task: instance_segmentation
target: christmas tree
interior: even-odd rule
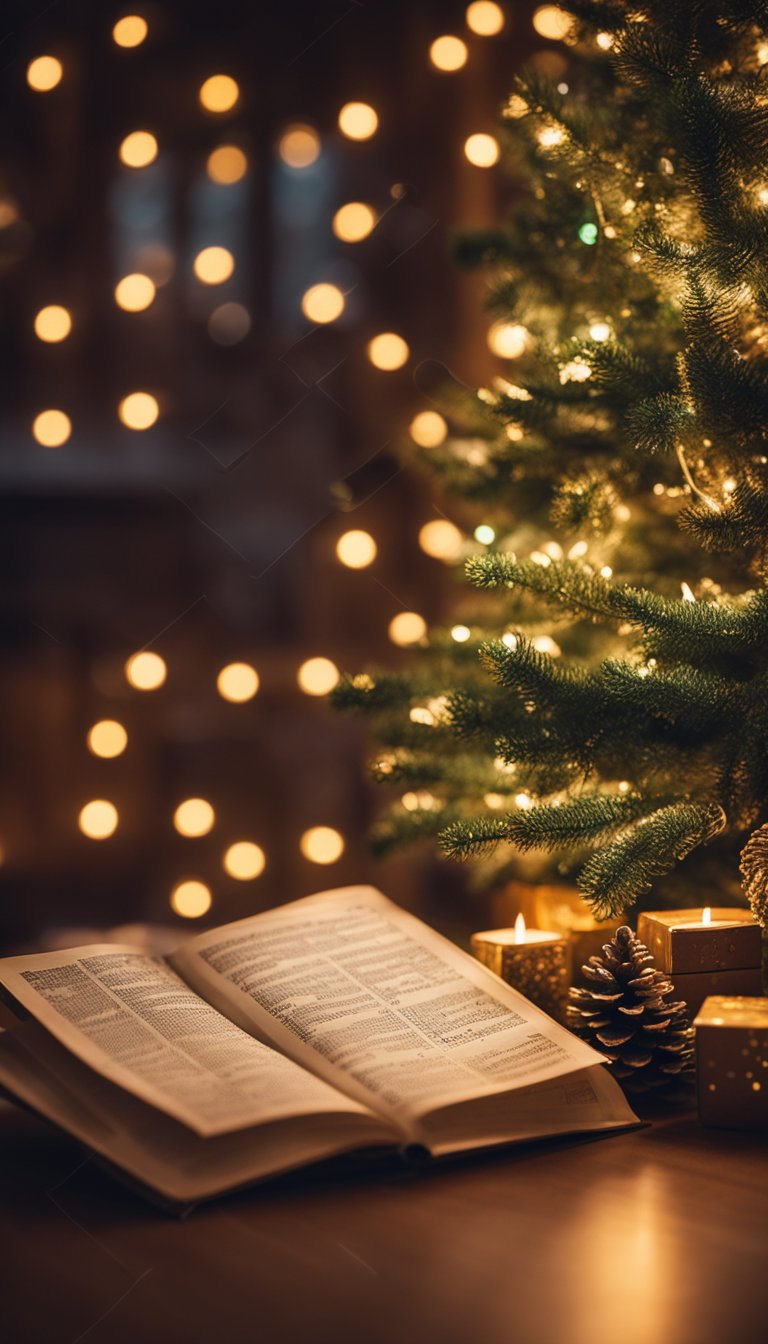
[[[373,774],[405,791],[376,829],[379,849],[430,834],[455,858],[494,853],[501,872],[515,851],[541,850],[577,867],[579,886],[598,918],[617,914],[658,884],[680,905],[704,871],[737,873],[739,850],[753,908],[764,922],[768,892],[768,531],[768,168],[768,6],[755,0],[571,0],[568,78],[555,86],[536,71],[524,73],[504,110],[509,161],[526,186],[502,228],[458,241],[459,260],[490,266],[498,351],[508,358],[504,375],[478,391],[470,406],[451,404],[452,434],[415,455],[455,502],[455,514],[474,538],[464,544],[465,605],[453,630],[431,630],[406,674],[367,673],[346,679],[335,695],[339,706],[371,712],[380,744]]]

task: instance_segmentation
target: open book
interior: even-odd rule
[[[167,958],[154,959],[129,946],[99,945],[0,960],[0,986],[22,1020],[0,1036],[0,1088],[68,1131],[110,1164],[165,1201],[187,1204],[331,1156],[369,1150],[424,1151],[434,1156],[546,1136],[620,1128],[638,1122],[600,1056],[465,953],[368,886],[324,892],[193,937]]]

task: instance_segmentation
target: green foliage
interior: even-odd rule
[[[505,875],[516,852],[577,856],[584,895],[599,915],[617,912],[659,882],[678,905],[696,895],[673,890],[676,865],[709,844],[707,867],[735,872],[740,848],[745,892],[760,920],[768,922],[768,174],[768,3],[752,0],[569,0],[574,19],[566,93],[534,69],[524,72],[503,112],[508,162],[523,184],[508,218],[494,228],[455,240],[459,263],[487,268],[491,318],[525,328],[519,354],[469,400],[446,388],[445,410],[453,429],[443,444],[411,456],[455,502],[461,523],[492,522],[497,540],[485,548],[466,542],[470,641],[457,646],[446,632],[430,632],[407,674],[345,680],[334,695],[340,707],[371,712],[384,751],[375,766],[376,777],[410,789],[380,823],[376,844],[383,849],[429,835],[456,859],[496,854],[489,871]]]

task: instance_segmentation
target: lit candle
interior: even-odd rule
[[[526,927],[524,916],[520,912],[516,919],[514,928],[498,929],[473,934],[471,940],[472,953],[488,967],[532,1002],[553,1016],[561,1017],[569,980],[569,940],[551,931]]]
[[[702,1124],[710,1126],[768,1130],[768,1000],[761,997],[739,997],[713,996],[706,999],[696,1019],[697,1079],[699,1115]]]
[[[693,1016],[708,995],[762,995],[762,931],[749,911],[738,907],[710,908],[647,912],[639,916],[638,937],[648,946],[660,969],[668,973],[673,981],[676,997],[685,1000]]]

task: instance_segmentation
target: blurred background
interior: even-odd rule
[[[483,918],[462,900],[462,872],[428,854],[376,863],[365,840],[378,800],[366,777],[365,726],[333,713],[324,698],[341,670],[407,661],[414,620],[445,617],[455,585],[442,505],[401,469],[396,446],[409,434],[426,445],[445,433],[434,391],[446,376],[473,387],[499,368],[480,277],[457,272],[448,256],[453,231],[493,223],[514,198],[515,186],[498,168],[497,113],[519,65],[531,58],[556,77],[567,69],[551,6],[419,0],[107,3],[103,0],[61,0],[53,5],[6,4],[0,154],[0,277],[2,285],[2,678],[4,757],[0,818],[2,935],[6,951],[72,927],[151,921],[183,929],[227,921],[330,886],[369,880],[428,917],[478,928]]]

